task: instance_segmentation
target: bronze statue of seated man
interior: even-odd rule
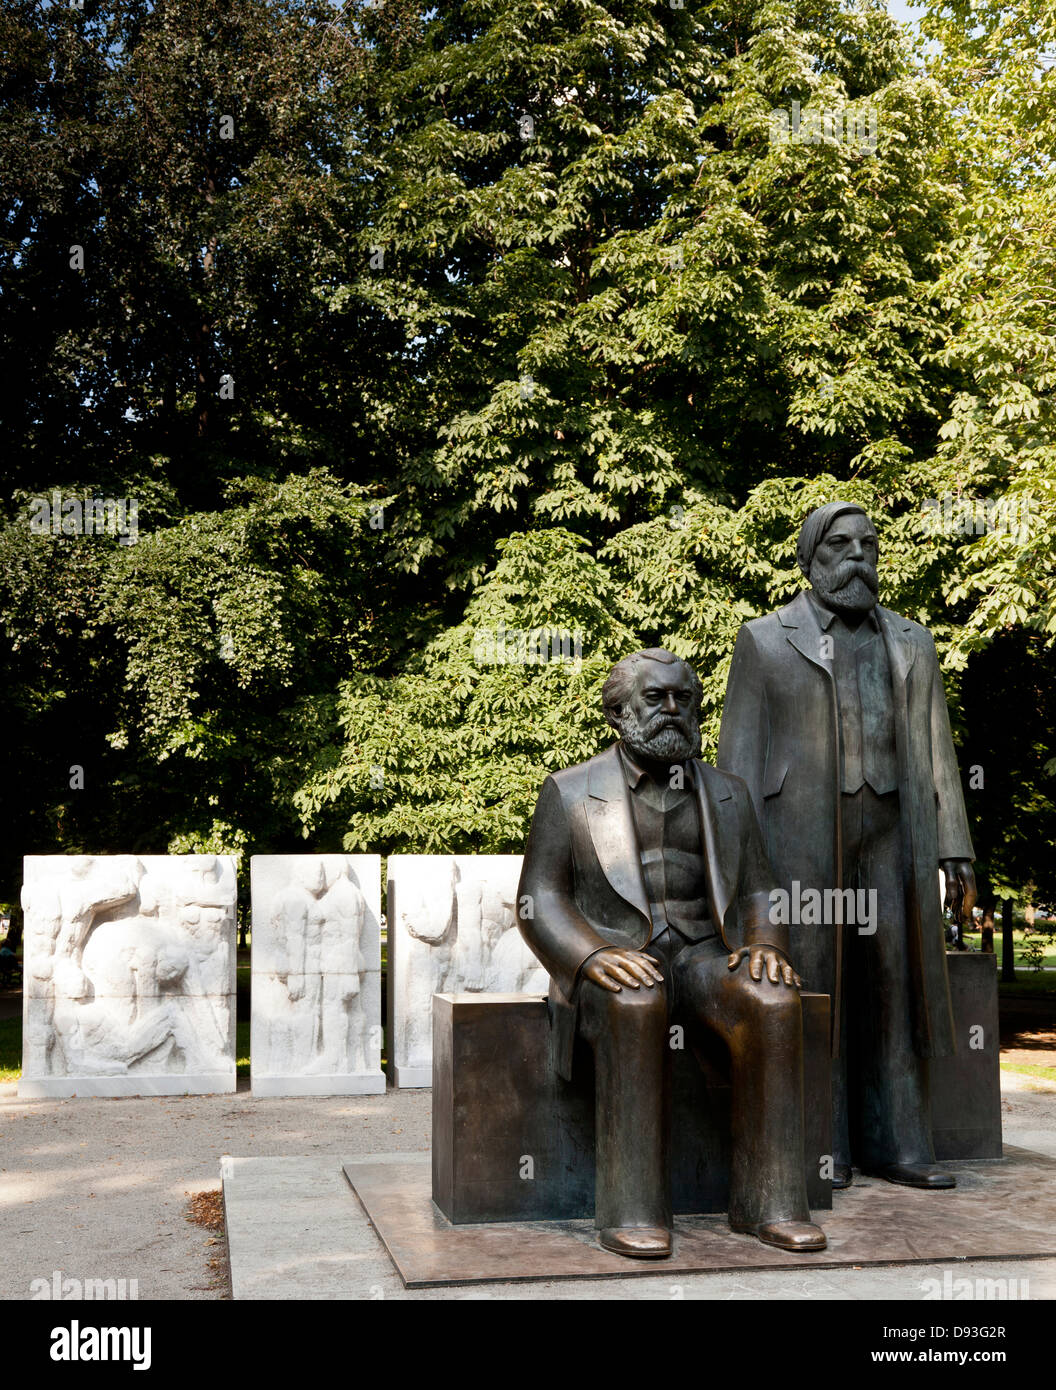
[[[788,1251],[823,1250],[825,1235],[810,1219],[804,1172],[801,982],[788,961],[787,927],[770,923],[771,873],[745,782],[699,760],[700,681],[685,662],[662,649],[649,649],[618,662],[602,689],[605,714],[621,739],[596,757],[546,778],[537,804],[518,891],[518,924],[529,946],[549,972],[554,1061],[558,1074],[570,1080],[576,1033],[593,1048],[596,1078],[596,1220],[603,1248],[635,1258],[662,1258],[671,1254],[671,1212],[667,1125],[672,1026],[712,1033],[728,1047],[731,1068],[732,1151],[728,1218],[732,1228]]]

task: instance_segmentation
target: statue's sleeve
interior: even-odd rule
[[[933,779],[937,797],[938,848],[940,861],[946,859],[974,860],[974,851],[969,831],[959,771],[952,736],[943,682],[934,643],[929,634],[928,658],[931,669],[931,739]]]
[[[769,720],[762,666],[756,642],[749,628],[746,624],[739,631],[730,668],[725,695],[716,763],[721,770],[730,772],[746,781],[757,817],[763,814],[763,780],[769,733]]]
[[[560,792],[552,777],[547,777],[540,792],[526,849],[518,889],[517,916],[518,926],[528,946],[555,980],[567,998],[571,997],[580,968],[588,957],[609,944],[596,932],[576,906],[574,894],[574,871],[570,825]]]
[[[787,923],[771,921],[771,892],[775,886],[775,880],[766,850],[758,819],[746,787],[737,793],[741,799],[742,849],[741,874],[738,890],[738,913],[744,946],[770,945],[787,954],[791,948]]]

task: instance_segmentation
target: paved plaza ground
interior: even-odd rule
[[[233,1095],[168,1098],[20,1101],[9,1084],[0,1091],[0,1296],[5,1300],[30,1298],[33,1279],[136,1279],[140,1299],[216,1299],[230,1296],[224,1238],[189,1220],[191,1194],[220,1188],[220,1156],[306,1158],[320,1174],[359,1154],[428,1150],[431,1097],[428,1091],[391,1091],[382,1097],[260,1100],[244,1089]],[[676,1292],[662,1271],[646,1277],[406,1291],[355,1198],[349,1190],[350,1232],[362,1265],[357,1282],[364,1298],[441,1299],[538,1298],[767,1298],[922,1299],[922,1280],[943,1276],[945,1266],[910,1265],[858,1270],[724,1273],[680,1278]],[[1006,1142],[1056,1157],[1056,1085],[1005,1072],[1002,1115]],[[1056,1298],[1056,1259],[952,1263],[953,1278],[1028,1278],[1031,1299]]]

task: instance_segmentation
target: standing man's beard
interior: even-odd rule
[[[661,762],[683,762],[700,753],[699,723],[695,715],[681,716],[658,714],[642,724],[630,706],[625,706],[618,720],[619,734],[632,755]]]
[[[819,599],[828,607],[835,610],[866,613],[876,606],[878,599],[878,578],[876,569],[867,563],[858,561],[842,561],[831,568],[815,561],[810,570],[810,582]]]

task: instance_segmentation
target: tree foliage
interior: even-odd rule
[[[604,745],[599,688],[613,660],[659,641],[692,659],[705,687],[704,750],[713,752],[730,652],[740,623],[795,594],[794,534],[810,508],[840,495],[864,502],[881,530],[883,601],[931,627],[947,666],[956,730],[990,790],[968,791],[981,865],[1003,887],[1049,883],[1031,847],[1054,834],[1047,695],[1053,670],[1053,114],[1052,13],[1040,0],[930,3],[922,26],[932,45],[915,56],[880,2],[845,10],[837,1],[465,0],[441,6],[313,0],[120,0],[78,9],[11,0],[0,17],[0,332],[11,388],[0,422],[5,518],[0,534],[1,704],[11,729],[2,774],[21,802],[2,868],[13,893],[22,852],[188,848],[518,851],[542,776]],[[30,501],[51,491],[137,499],[139,539],[31,531]],[[543,634],[581,642],[571,660],[532,660]]]

